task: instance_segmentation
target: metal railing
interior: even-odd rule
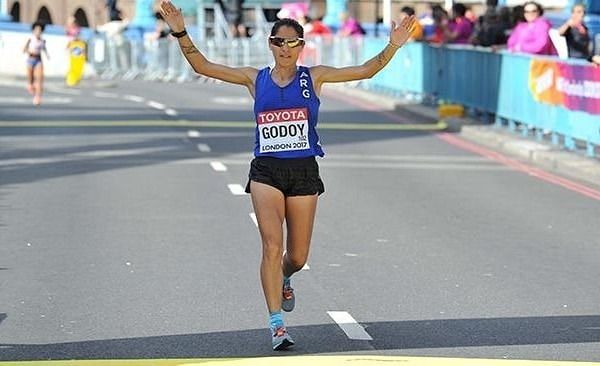
[[[574,149],[578,140],[583,143],[589,156],[594,156],[600,143],[600,118],[583,102],[574,102],[566,106],[539,101],[536,94],[531,91],[532,60],[537,59],[529,55],[495,52],[485,49],[468,46],[433,47],[422,43],[412,43],[403,47],[386,68],[371,79],[354,84],[368,89],[418,101],[437,103],[443,101],[459,103],[481,115],[487,116],[487,122],[496,121],[497,125],[539,138],[544,134],[550,134],[553,142],[559,143],[567,149]],[[117,45],[99,37],[91,50],[99,53],[92,56],[97,71],[102,77],[131,79],[136,77],[151,80],[176,81],[181,82],[194,79],[194,74],[180,52],[177,42],[172,39],[148,40]],[[359,64],[376,55],[387,43],[387,39],[355,37],[319,37],[308,38],[299,62],[305,65],[325,64],[338,67]],[[236,38],[226,41],[212,39],[196,43],[201,51],[212,61],[233,66],[251,66],[260,68],[273,63],[266,36],[247,38]],[[591,75],[593,66],[577,60],[560,60],[555,57],[541,57],[550,62],[562,64],[567,68],[590,68],[572,75]],[[102,53],[105,58],[95,57]]]

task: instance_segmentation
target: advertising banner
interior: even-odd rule
[[[530,63],[529,82],[529,88],[534,99],[539,102],[555,105],[561,105],[568,109],[573,110],[586,112],[592,114],[600,114],[600,67],[588,66],[570,65],[550,60],[534,59]]]

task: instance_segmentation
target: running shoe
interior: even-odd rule
[[[291,283],[288,281],[284,281],[284,283],[282,291],[282,310],[286,312],[290,312],[294,309],[295,305],[295,297],[293,288],[291,287]]]
[[[273,331],[272,340],[272,346],[273,350],[277,351],[284,350],[294,345],[295,343],[288,333],[285,327],[278,327]]]

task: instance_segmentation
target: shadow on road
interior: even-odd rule
[[[290,332],[299,344],[289,354],[312,354],[383,350],[424,349],[462,347],[560,344],[600,342],[600,316],[550,316],[546,317],[530,317],[471,319],[453,319],[364,323],[366,330],[373,337],[374,341],[353,341],[348,339],[335,324],[291,327]],[[77,359],[138,358],[179,358],[268,356],[273,354],[269,347],[268,335],[265,328],[239,331],[117,339],[36,345],[30,344],[0,344],[0,360]]]
[[[11,146],[0,147],[0,186],[32,182],[59,177],[70,176],[133,167],[155,165],[187,159],[203,158],[210,159],[222,158],[235,154],[243,154],[247,159],[249,164],[254,146],[254,131],[249,128],[202,128],[203,133],[220,133],[232,135],[215,139],[197,138],[182,142],[188,128],[144,128],[142,133],[139,128],[82,128],[53,128],[24,130],[20,129],[17,135],[30,132],[34,135],[41,134],[42,142],[68,136],[71,146],[33,147],[32,143],[26,146],[16,143]],[[429,132],[413,131],[345,131],[323,130],[320,134],[326,153],[328,146],[350,144],[376,140],[382,141],[401,138],[422,137],[429,135]],[[114,135],[115,139],[109,143],[99,143],[94,140],[93,134]],[[211,152],[199,153],[196,144],[210,142]],[[127,137],[125,141],[118,141],[120,134],[135,135],[135,137]],[[3,129],[4,136],[10,136],[10,132]],[[163,137],[155,136],[163,133]]]

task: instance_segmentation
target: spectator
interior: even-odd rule
[[[512,24],[511,28],[513,28],[521,22],[526,22],[526,20],[524,14],[524,6],[522,5],[518,5],[512,8],[511,18],[511,22]]]
[[[419,22],[415,22],[415,23],[411,32],[411,39],[417,41],[422,40],[423,38],[423,27]],[[415,10],[411,7],[406,6],[401,9],[400,14],[400,20],[404,19],[404,18],[415,15]]]
[[[432,43],[440,44],[444,42],[444,30],[448,25],[449,20],[449,16],[446,10],[439,5],[432,5],[432,16],[434,23],[434,29],[432,34],[425,39],[429,42]]]
[[[221,0],[215,0],[222,10],[225,17],[229,25],[231,33],[234,37],[248,37],[248,32],[243,20],[243,4],[244,0],[231,0],[229,5],[227,5]]]
[[[159,11],[154,14],[155,15],[156,21],[155,29],[151,36],[149,37],[153,40],[157,40],[168,37],[170,33],[170,30]]]
[[[510,20],[506,18],[507,12],[507,8],[501,8],[499,12],[494,8],[489,8],[484,15],[479,18],[475,26],[472,39],[471,40],[472,44],[487,47],[502,45],[506,44],[507,40],[507,32],[511,29]]]
[[[74,16],[69,16],[65,27],[65,31],[68,39],[71,40],[75,39],[80,34],[81,28]]]
[[[321,20],[317,19],[312,19],[307,15],[303,15],[299,17],[298,22],[303,26],[305,35],[310,36],[318,36],[329,35],[332,33],[329,27],[326,26]]]
[[[502,28],[507,41],[509,35],[510,35],[511,30],[513,29],[515,25],[512,20],[512,12],[511,8],[507,7],[501,7],[498,12],[500,28]],[[505,40],[504,45],[506,42]]]
[[[429,3],[429,10],[423,13],[418,19],[418,24],[422,27],[423,31],[423,39],[429,39],[434,35],[435,31],[435,26],[433,16],[433,5]]]
[[[473,25],[470,20],[465,17],[467,9],[463,3],[455,3],[452,7],[452,13],[453,17],[451,21],[446,23],[447,24],[442,23],[442,29],[444,36],[444,41],[449,43],[462,44],[468,44],[473,30]]]
[[[582,4],[577,4],[572,7],[571,17],[558,30],[559,34],[565,37],[568,50],[568,57],[584,59],[594,63],[594,57],[590,49],[590,36],[587,27],[584,22],[585,10],[585,6]],[[596,60],[596,63],[600,64],[600,56],[595,56]]]
[[[121,18],[121,13],[119,10],[116,18],[96,28],[99,31],[105,33],[108,40],[110,61],[113,66],[122,70],[127,70],[129,66],[126,41],[124,34],[123,34],[129,24],[129,20]]]
[[[106,0],[105,6],[108,11],[108,19],[109,21],[113,21],[119,19],[120,19],[120,12],[117,6],[117,0]]]
[[[363,35],[366,33],[358,21],[347,12],[341,12],[339,16],[340,17],[341,25],[338,34],[342,36],[348,36]]]
[[[508,50],[515,52],[520,52],[532,54],[547,55],[552,55],[556,54],[548,33],[551,28],[551,24],[547,19],[543,17],[543,9],[541,5],[533,1],[529,1],[524,4],[524,12],[525,22],[520,22],[513,30],[508,40]]]

